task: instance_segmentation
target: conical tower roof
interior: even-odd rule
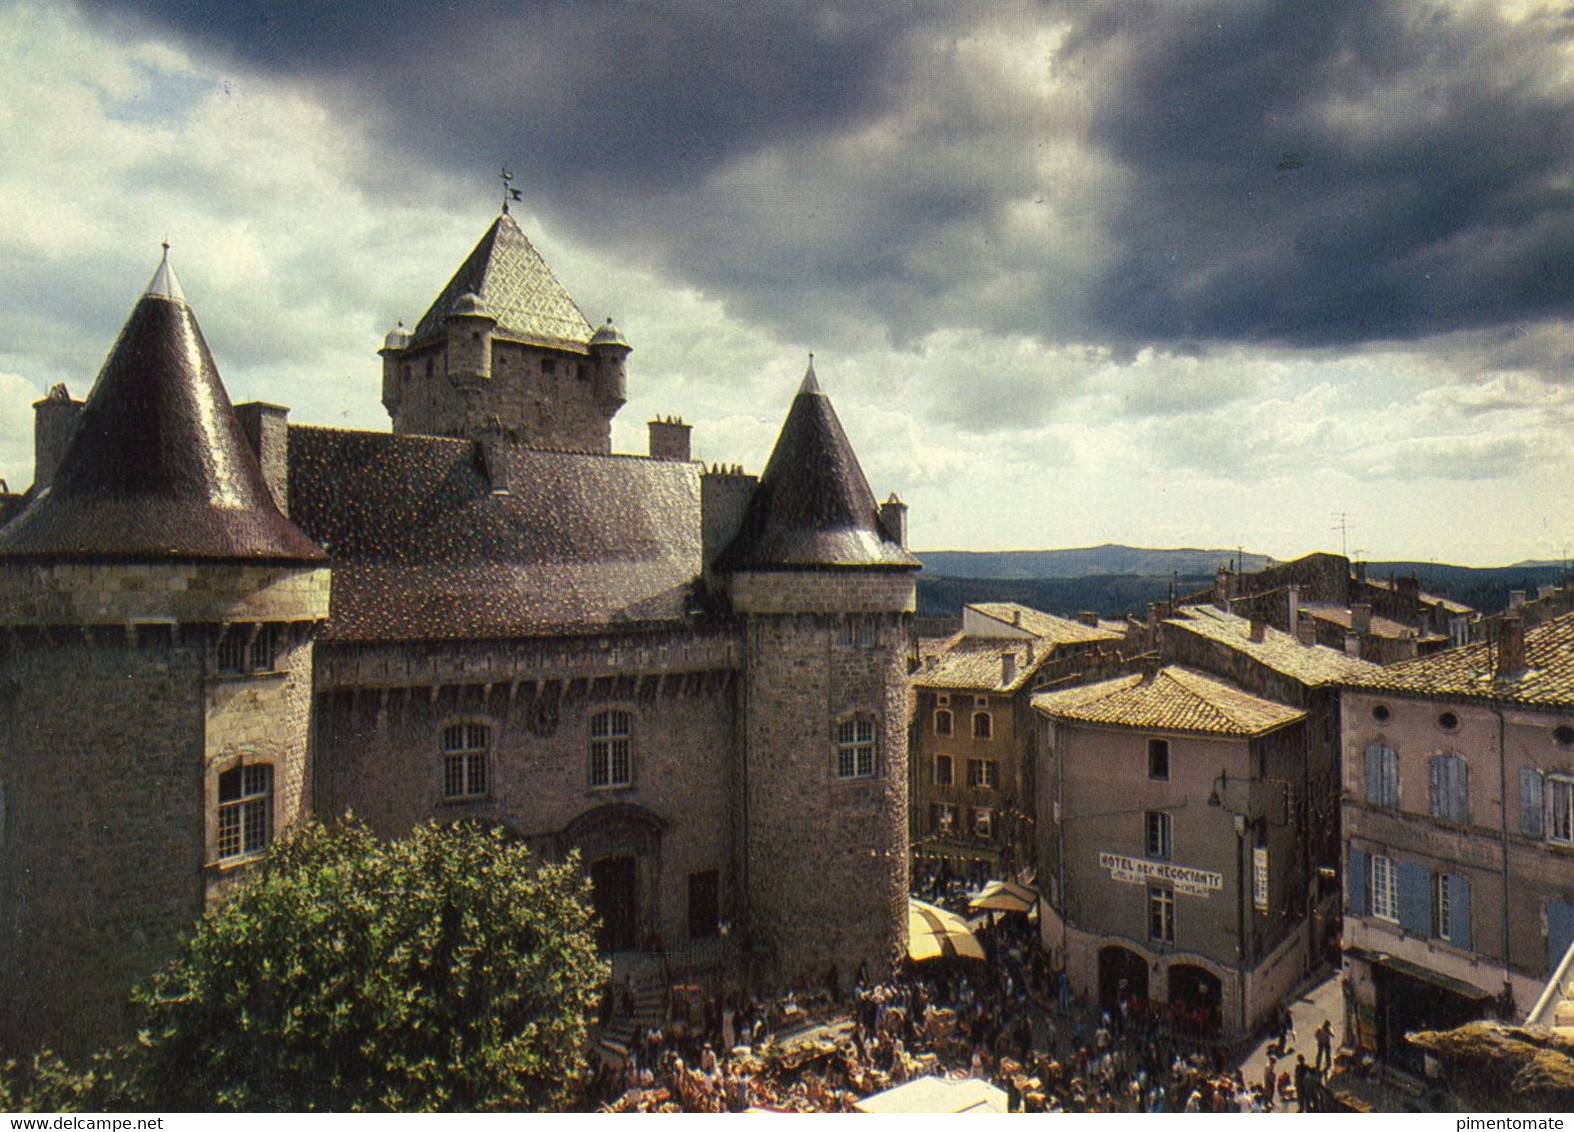
[[[595,330],[512,217],[506,212],[499,216],[416,326],[413,337],[416,341],[442,333],[444,321],[455,309],[462,296],[475,294],[485,312],[496,320],[496,330],[506,336],[550,346],[587,347]]]
[[[277,510],[220,380],[213,358],[168,262],[166,258],[128,319],[96,380],[50,487],[40,491],[23,513],[0,530],[0,557],[134,560],[184,558],[295,561],[321,560],[325,554]]]
[[[828,397],[821,391],[811,362],[757,488],[749,504],[739,534],[718,559],[717,568],[727,571],[782,568],[859,567],[916,569],[921,564],[885,531],[871,490]]]

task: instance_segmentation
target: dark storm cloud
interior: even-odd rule
[[[1567,16],[1510,25],[1482,6],[1347,2],[1150,7],[1123,4],[1083,26],[1067,53],[1106,75],[1089,139],[1130,170],[1125,197],[1105,218],[1122,251],[1099,285],[1098,314],[1112,329],[1140,338],[1198,337],[1307,345],[1414,336],[1574,311],[1574,204],[1568,191],[1574,136],[1566,72],[1556,41],[1570,28]]]
[[[1416,337],[1574,314],[1574,124],[1559,46],[1572,25],[1564,15],[1507,23],[1484,6],[1340,0],[1316,4],[1159,2],[934,4],[779,0],[748,4],[539,1],[535,3],[282,5],[90,4],[146,28],[171,29],[242,64],[305,79],[368,122],[391,156],[377,175],[393,193],[423,170],[460,170],[476,185],[492,165],[514,161],[531,208],[585,240],[683,279],[794,336],[909,340],[942,325],[1115,345],[1227,341],[1311,345]],[[998,56],[1061,21],[1071,29],[1063,44],[1027,62],[1055,82],[1037,90]],[[1020,217],[1036,200],[1059,224],[1037,229]],[[1042,167],[1046,144],[1087,159]],[[1108,170],[1097,184],[1076,183],[1084,168]]]

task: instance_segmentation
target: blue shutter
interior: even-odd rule
[[[1377,805],[1382,804],[1382,764],[1381,753],[1383,749],[1380,745],[1372,744],[1365,749],[1365,776],[1366,800],[1368,804]]]
[[[1449,818],[1446,797],[1447,761],[1445,756],[1432,756],[1429,762],[1430,786],[1430,813],[1433,818]]]
[[[1449,941],[1456,946],[1468,950],[1473,950],[1471,926],[1471,892],[1469,878],[1459,875],[1449,875],[1446,881],[1448,889],[1450,930]]]
[[[1548,955],[1548,978],[1554,973],[1574,940],[1574,904],[1553,900],[1545,904],[1545,914],[1548,927],[1547,939]]]
[[[1456,756],[1451,761],[1452,772],[1451,795],[1455,820],[1466,824],[1469,820],[1468,765],[1464,759]]]
[[[1423,866],[1410,862],[1398,862],[1396,866],[1398,874],[1399,923],[1405,931],[1425,937],[1431,935],[1431,873]]]
[[[1348,855],[1348,863],[1346,876],[1347,886],[1347,906],[1351,915],[1360,917],[1367,915],[1366,866],[1367,854],[1351,846]]]
[[[1544,836],[1543,776],[1540,771],[1534,768],[1522,768],[1520,772],[1521,816],[1521,833],[1527,836],[1539,838]]]

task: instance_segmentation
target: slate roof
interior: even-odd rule
[[[1169,619],[1165,623],[1221,643],[1252,658],[1266,667],[1296,680],[1309,687],[1346,681],[1380,670],[1380,666],[1337,650],[1318,645],[1304,645],[1293,636],[1270,627],[1264,628],[1264,639],[1260,642],[1250,641],[1250,619],[1227,613],[1212,606],[1184,606],[1178,612],[1182,615]]]
[[[505,212],[499,216],[418,323],[412,335],[414,342],[442,333],[444,321],[465,294],[477,295],[485,313],[496,319],[496,331],[506,336],[537,344],[586,352],[594,331],[591,325],[513,218]]]
[[[334,574],[327,639],[352,641],[427,640],[579,633],[684,618],[702,565],[699,474],[697,464],[632,457],[533,450],[510,444],[293,426],[289,435],[291,510],[293,519],[330,551]]]
[[[911,677],[912,684],[923,687],[967,689],[1007,694],[1018,690],[1052,653],[1051,648],[1035,648],[1032,662],[1028,658],[1029,641],[1023,640],[959,637],[938,657],[932,667],[921,669]],[[1003,668],[1001,656],[1009,653],[1015,661],[1014,679],[1008,684],[1002,682]]]
[[[1009,602],[969,603],[968,607],[1014,628],[1019,628],[1044,641],[1054,644],[1077,644],[1124,640],[1124,634],[1106,628],[1088,626],[1076,621],[1052,615],[1021,604]]]
[[[883,530],[876,502],[828,397],[821,391],[811,363],[783,425],[775,447],[747,509],[739,533],[717,560],[717,568],[724,571],[834,567],[869,567],[917,569],[921,563]]]
[[[1346,681],[1349,686],[1365,689],[1385,690],[1432,698],[1465,698],[1564,708],[1574,707],[1574,612],[1543,623],[1525,632],[1525,670],[1502,680],[1493,677],[1497,648],[1491,642],[1476,642],[1421,658],[1401,662]]]
[[[50,487],[37,493],[23,512],[0,529],[0,557],[47,559],[230,559],[277,562],[322,560],[324,554],[276,509],[224,389],[211,354],[166,257],[126,323],[97,378]]]
[[[1036,710],[1053,718],[1085,723],[1162,731],[1210,734],[1245,738],[1263,734],[1306,717],[1302,711],[1252,695],[1231,685],[1179,666],[1167,666],[1149,678],[1139,674],[1034,695],[1031,702]]]

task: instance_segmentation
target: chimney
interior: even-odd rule
[[[908,545],[908,506],[893,492],[879,508],[879,520],[887,535],[905,549]]]
[[[1262,643],[1265,638],[1266,622],[1261,612],[1255,612],[1251,615],[1249,627],[1249,640],[1254,643]]]
[[[1317,644],[1315,620],[1309,617],[1298,620],[1296,630],[1296,638],[1302,645],[1309,646]]]
[[[1013,652],[1003,652],[1000,657],[1001,661],[1001,681],[1002,687],[1009,687],[1016,679],[1016,659]]]
[[[1300,587],[1296,584],[1291,584],[1287,587],[1288,603],[1288,631],[1290,635],[1298,638],[1299,630],[1299,611]]]
[[[288,408],[263,402],[249,402],[234,406],[234,411],[250,446],[257,459],[265,483],[279,511],[288,517]]]
[[[1504,680],[1514,678],[1524,671],[1526,664],[1524,622],[1519,616],[1505,616],[1497,623],[1497,661],[1494,673],[1495,679]]]
[[[649,440],[649,456],[654,459],[685,462],[691,460],[691,437],[692,427],[680,418],[670,416],[648,422]]]
[[[50,485],[68,444],[77,426],[82,402],[72,400],[64,382],[51,387],[46,397],[33,405],[35,412],[35,456],[34,487],[35,493]]]
[[[1547,583],[1542,583],[1538,585],[1537,596],[1537,601],[1544,601],[1557,593],[1558,588],[1555,584]]]
[[[1035,661],[1035,639],[1029,638],[1026,643],[1026,662],[1030,667]]]
[[[1085,626],[1097,628],[1099,619],[1097,611],[1081,611],[1076,616],[1077,622]]]
[[[1524,605],[1526,601],[1526,591],[1522,590],[1511,590],[1509,596],[1509,609],[1515,609]]]
[[[1021,607],[1015,607],[1012,611],[1012,625],[1018,627],[1021,625]]]
[[[1355,603],[1350,606],[1351,628],[1352,632],[1360,634],[1370,634],[1371,628],[1372,606],[1368,603]]]
[[[713,467],[701,476],[701,501],[703,560],[707,578],[713,562],[738,534],[748,505],[758,481],[757,477],[744,474],[740,467]]]
[[[1353,657],[1360,658],[1360,636],[1352,631],[1345,634],[1344,643],[1344,652]]]
[[[1213,601],[1214,606],[1224,612],[1229,612],[1231,595],[1230,574],[1227,567],[1221,567],[1216,571]]]

